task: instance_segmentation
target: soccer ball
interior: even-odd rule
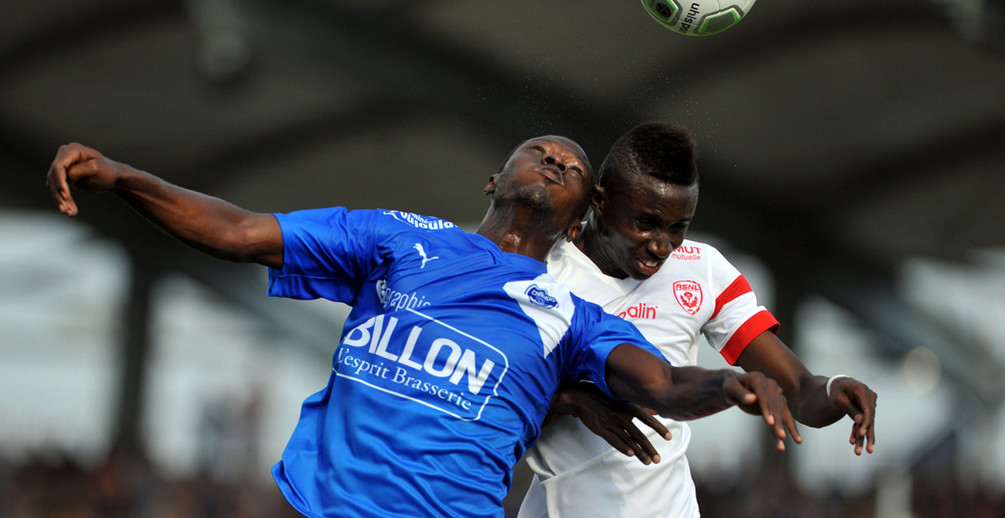
[[[714,34],[723,31],[739,22],[754,4],[755,0],[642,0],[642,4],[650,15],[663,26],[681,34],[698,36]]]

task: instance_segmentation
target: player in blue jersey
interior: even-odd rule
[[[547,136],[521,142],[484,189],[493,199],[477,233],[465,233],[446,220],[389,210],[316,209],[284,214],[252,213],[216,198],[178,187],[75,143],[61,147],[46,180],[58,209],[71,216],[77,211],[69,186],[92,192],[112,191],[161,228],[186,243],[216,257],[269,266],[269,295],[346,302],[353,306],[334,354],[328,386],[305,400],[297,427],[273,472],[280,489],[295,508],[309,517],[501,516],[513,465],[538,435],[553,393],[564,383],[588,379],[607,395],[632,401],[676,419],[693,419],[735,406],[764,419],[783,448],[787,436],[800,440],[780,387],[762,375],[669,366],[631,325],[578,298],[548,276],[543,260],[557,239],[575,237],[593,189],[591,168],[581,147],[565,137]]]

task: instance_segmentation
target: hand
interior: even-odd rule
[[[849,442],[854,446],[855,455],[861,455],[864,449],[869,453],[873,453],[875,440],[875,415],[877,394],[864,384],[850,377],[842,376],[834,379],[831,385],[829,400],[832,406],[845,412],[853,421]]]
[[[737,375],[726,379],[724,387],[728,397],[742,410],[752,415],[761,415],[766,423],[772,428],[777,439],[777,451],[785,451],[786,429],[791,433],[793,440],[800,444],[802,440],[795,426],[795,420],[791,413],[781,387],[772,379],[765,376],[759,372],[751,372]]]
[[[73,143],[60,147],[46,177],[46,185],[54,202],[62,213],[72,216],[77,215],[77,207],[70,191],[70,185],[89,192],[103,192],[113,188],[118,177],[120,164],[107,159],[95,150],[79,144]]]
[[[591,383],[575,383],[561,389],[554,398],[554,406],[559,407],[562,412],[575,414],[585,426],[620,452],[628,456],[636,456],[643,464],[658,463],[660,459],[658,452],[646,436],[633,422],[633,418],[637,418],[658,433],[668,441],[671,437],[669,430],[652,414],[636,404],[616,401],[612,399]]]

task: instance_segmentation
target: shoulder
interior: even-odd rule
[[[458,228],[454,223],[437,217],[428,216],[407,212],[395,210],[376,209],[371,211],[384,223],[392,225],[400,225],[404,227],[432,231],[449,230]]]
[[[713,276],[733,275],[737,272],[735,267],[716,246],[706,242],[690,240],[684,240],[681,246],[675,249],[666,263],[664,269],[680,271],[690,271]]]
[[[382,211],[365,209],[353,210],[339,206],[305,209],[282,213],[273,213],[280,226],[285,229],[305,229],[317,231],[327,229],[335,229],[341,227],[361,226],[367,220],[378,218]]]
[[[563,283],[569,283],[577,287],[582,282],[586,282],[604,275],[595,264],[580,250],[571,242],[562,240],[551,249],[547,259],[547,266],[549,274]]]
[[[546,310],[554,310],[571,315],[581,300],[573,296],[567,286],[558,282],[550,275],[542,272],[534,277],[523,279],[515,279],[506,283],[504,289],[509,293],[511,297],[519,301],[528,303]],[[527,274],[534,274],[529,270]]]

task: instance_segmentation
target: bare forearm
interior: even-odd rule
[[[128,203],[131,207],[161,229],[190,246],[218,258],[231,261],[269,263],[278,251],[276,242],[269,232],[263,232],[262,225],[269,225],[275,219],[270,215],[253,213],[223,200],[171,184],[157,177],[120,163],[119,173],[111,191]]]
[[[608,382],[612,391],[618,396],[651,409],[663,416],[678,420],[690,420],[717,413],[734,405],[725,389],[726,380],[735,374],[726,370],[711,371],[695,367],[672,367],[664,362],[651,361],[646,364],[634,362],[625,365],[632,365],[632,371],[622,373],[609,361]]]
[[[796,420],[808,426],[817,427],[826,426],[835,422],[845,415],[843,411],[830,403],[825,391],[827,377],[813,375],[788,347],[772,332],[765,331],[753,339],[736,361],[738,365],[748,372],[761,372],[773,379],[781,386],[788,400],[792,413]]]
[[[788,433],[797,442],[801,441],[782,389],[775,381],[758,372],[740,373],[730,370],[709,371],[698,367],[674,367],[639,347],[623,344],[613,350],[607,358],[606,371],[608,385],[614,394],[652,409],[664,416],[680,420],[690,420],[716,413],[735,405],[746,413],[762,416],[766,424],[774,430],[779,451],[784,451]]]
[[[724,387],[727,378],[733,375],[730,371],[722,370],[711,371],[694,367],[675,367],[671,369],[673,384],[663,388],[649,407],[656,411],[662,416],[678,420],[692,420],[720,412],[735,405],[735,401],[730,401]]]
[[[798,387],[786,387],[784,383],[780,383],[787,394],[793,415],[797,421],[808,426],[819,428],[835,423],[845,415],[843,410],[835,407],[831,404],[825,391],[827,377],[821,376],[811,376],[799,383]]]
[[[98,151],[78,143],[71,143],[60,147],[46,175],[46,186],[59,211],[71,217],[77,215],[78,209],[70,187],[92,193],[113,192],[153,223],[188,245],[219,258],[233,261],[254,262],[275,267],[283,266],[283,241],[278,222],[272,215],[251,212],[219,199],[176,186],[126,164],[107,159]]]

